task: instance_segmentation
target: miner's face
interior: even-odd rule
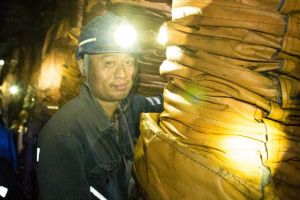
[[[92,92],[95,97],[102,100],[109,101],[119,101],[127,97],[132,87],[135,75],[135,58],[131,54],[127,53],[107,53],[105,54],[90,55],[90,62],[88,74],[88,82],[90,86]]]

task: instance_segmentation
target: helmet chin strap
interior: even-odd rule
[[[92,93],[90,85],[88,81],[89,66],[90,62],[90,58],[88,54],[84,54],[83,61],[83,66],[85,78],[84,85],[86,85],[89,90],[89,92],[92,98],[96,104],[99,109],[104,111],[105,112],[103,109],[103,108],[99,103],[93,93]]]
[[[84,70],[85,80],[84,84],[89,87],[88,79],[89,67],[89,63],[90,65],[89,60],[90,62],[89,57],[89,55],[88,54],[84,54],[83,61],[83,68]]]

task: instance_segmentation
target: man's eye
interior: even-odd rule
[[[114,66],[114,62],[112,61],[105,61],[104,64],[106,67],[110,67]]]
[[[128,60],[123,63],[127,66],[133,66],[134,65],[134,61],[132,60]]]

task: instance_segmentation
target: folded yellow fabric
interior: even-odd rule
[[[282,5],[280,9],[280,12],[284,14],[285,14],[295,11],[299,11],[300,9],[300,0],[284,0]]]
[[[283,62],[280,68],[277,69],[277,71],[287,75],[291,77],[293,77],[299,80],[300,78],[300,60],[295,58],[296,59],[283,59]]]
[[[264,10],[269,11],[278,11],[283,14],[287,14],[294,11],[299,11],[300,9],[300,0],[266,0],[262,1],[258,0],[242,0],[238,1],[222,0],[186,0],[185,1],[179,0],[173,0],[173,8],[180,7],[195,6],[195,5],[199,7],[205,7],[211,5],[223,7],[227,7],[242,8],[246,9],[248,8]]]
[[[265,46],[251,44],[240,41],[230,39],[222,38],[211,36],[203,36],[191,34],[181,31],[177,30],[167,27],[168,34],[168,38],[167,45],[171,45],[188,46],[192,48],[204,50],[210,53],[227,57],[245,60],[249,60],[264,61],[272,59],[274,55],[276,55],[278,49]]]
[[[167,56],[168,59],[176,61],[187,67],[193,68],[190,70],[198,70],[206,74],[222,78],[232,83],[234,83],[245,88],[263,96],[272,97],[276,96],[276,90],[279,85],[277,79],[268,77],[261,74],[250,69],[244,67],[231,64],[232,63],[221,62],[213,56],[209,56],[205,59],[201,58],[202,59],[195,58],[193,54],[189,55],[183,52],[182,52],[180,56],[176,57]],[[175,65],[177,64],[171,61],[166,61],[162,67],[166,66],[166,67]],[[193,80],[191,77],[190,79],[192,82]],[[203,55],[206,52],[202,52]]]
[[[141,115],[141,133],[136,150],[138,153],[135,157],[135,169],[139,180],[151,200],[164,199],[299,199],[298,194],[300,186],[300,106],[300,41],[300,0],[269,0],[265,1],[251,0],[232,1],[228,0],[173,0],[172,11],[173,20],[165,24],[167,52],[167,60],[160,66],[160,73],[168,82],[164,90],[164,112],[158,115]]]
[[[179,142],[169,133],[164,131],[157,125],[158,121],[157,116],[146,114],[142,114],[140,128],[142,132],[137,144],[135,158],[134,167],[135,171],[138,175],[138,179],[142,186],[146,191],[150,198],[155,200],[166,199],[212,199],[247,199],[255,197],[257,199],[262,198],[262,188],[259,186],[264,184],[262,178],[266,172],[264,168],[256,168],[251,175],[252,179],[248,179],[241,173],[226,167],[233,164],[229,162],[227,163],[215,156],[223,153],[212,150],[211,154],[202,155],[209,148],[199,148],[183,144]]]
[[[162,75],[165,76],[168,74],[168,77],[172,79],[172,83],[183,90],[197,98],[201,98],[205,93],[210,92],[205,88],[207,88],[216,92],[222,93],[226,96],[233,97],[246,102],[256,105],[261,108],[267,111],[271,110],[270,102],[263,97],[242,87],[230,82],[214,76],[204,74],[196,70],[191,69],[177,63],[173,63],[170,68],[170,64],[165,64],[170,61],[165,61],[160,70]],[[277,97],[274,93],[274,96],[265,97],[271,100],[276,101]]]
[[[281,87],[282,99],[282,108],[289,108],[300,109],[300,81],[296,79],[291,78],[287,76],[281,75],[279,78]]]
[[[243,28],[251,30],[254,30],[270,34],[276,36],[281,36],[284,34],[286,26],[285,17],[279,13],[263,10],[253,7],[244,5],[238,2],[232,3],[226,3],[229,1],[219,1],[215,0],[211,1],[203,0],[195,0],[185,1],[177,0],[172,2],[172,15],[174,19],[174,22],[182,25],[193,26],[213,26],[232,27]],[[187,11],[183,8],[188,7]]]
[[[190,34],[194,34],[202,36],[208,36],[235,40],[251,44],[254,44],[266,46],[274,48],[280,48],[282,39],[282,37],[276,37],[269,34],[264,33],[247,29],[229,27],[211,26],[192,27],[184,26],[172,21],[165,23],[165,27],[166,26],[168,30],[174,30]]]

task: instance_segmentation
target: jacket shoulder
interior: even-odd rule
[[[78,97],[76,97],[71,100],[62,106],[49,120],[43,128],[41,132],[49,132],[47,131],[53,132],[50,134],[60,135],[64,135],[68,136],[69,135],[69,131],[73,129],[76,125],[76,121],[80,121],[80,120],[86,111],[87,109],[85,105],[81,102],[80,101]]]

